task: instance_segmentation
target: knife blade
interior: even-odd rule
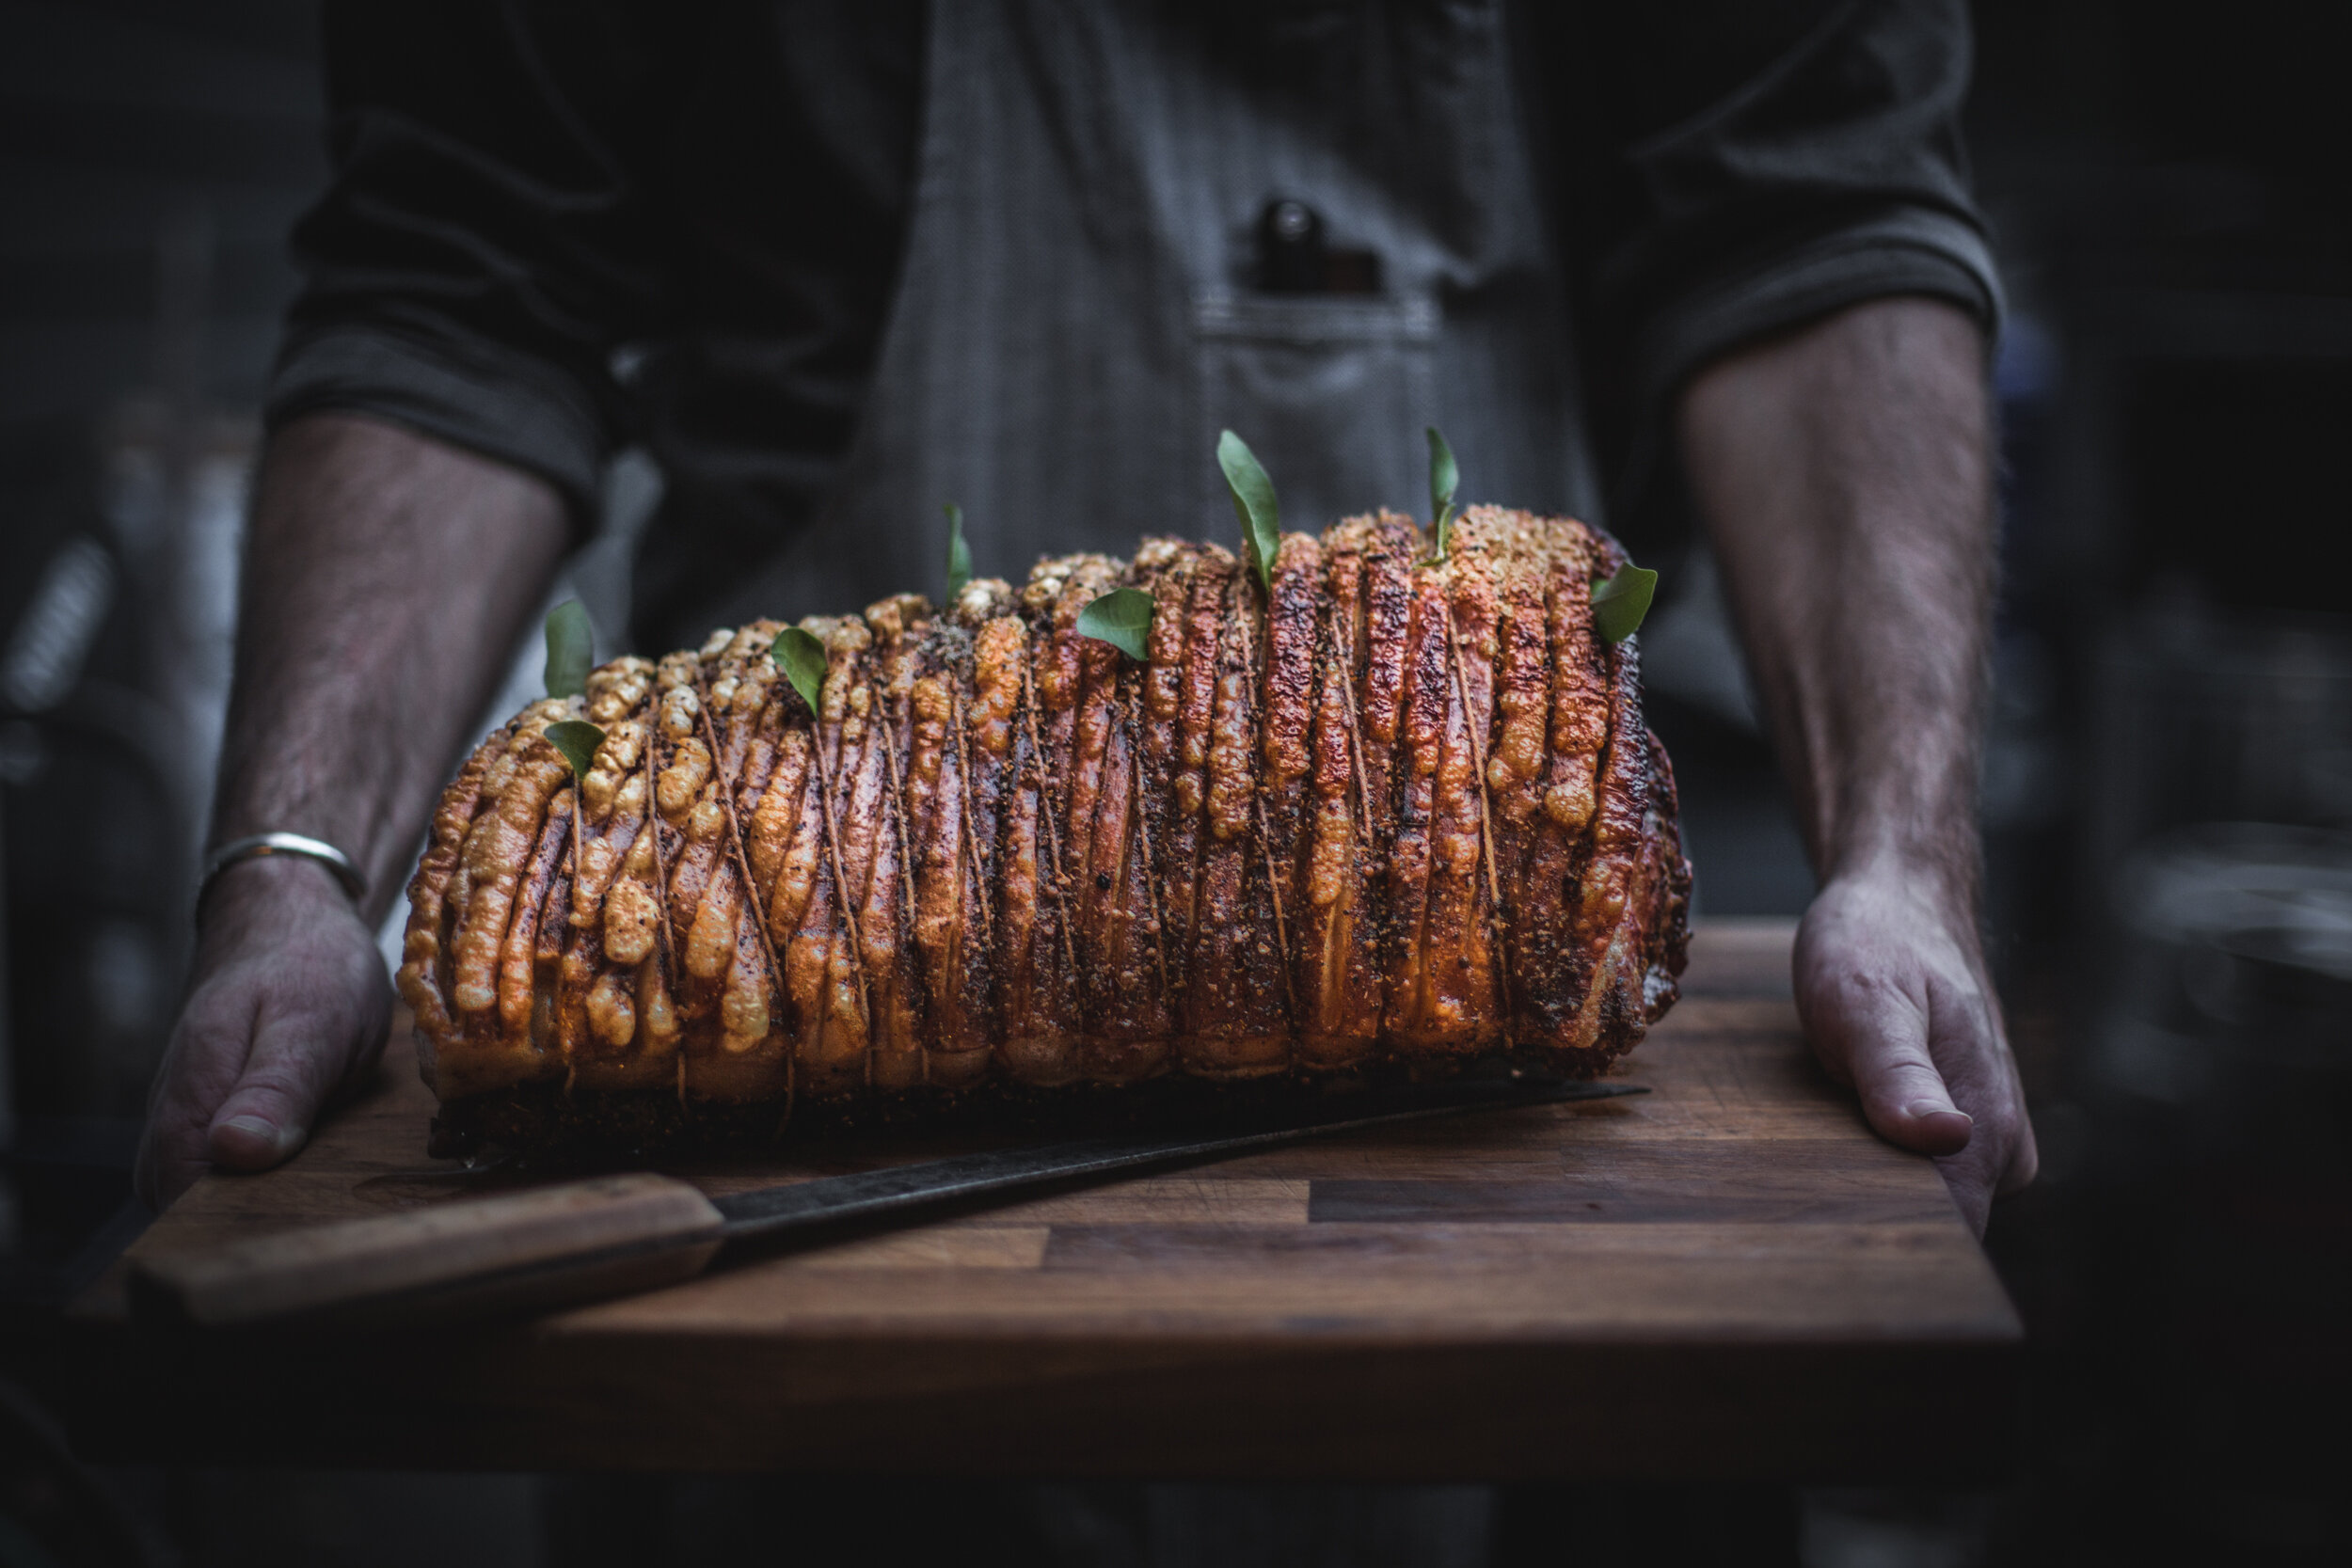
[[[135,1318],[142,1323],[229,1328],[287,1323],[403,1323],[586,1303],[681,1282],[702,1273],[723,1247],[738,1254],[834,1240],[848,1232],[1137,1171],[1188,1164],[1329,1135],[1487,1109],[1524,1108],[1645,1093],[1646,1085],[1576,1080],[1534,1085],[1500,1081],[1460,1082],[1345,1103],[1323,1113],[1239,1125],[1129,1131],[1032,1147],[993,1150],[793,1182],[710,1198],[686,1181],[650,1173],[603,1177],[246,1239],[208,1250],[145,1257],[135,1261],[128,1282]]]
[[[1572,1081],[1530,1087],[1497,1081],[1491,1091],[1479,1085],[1448,1085],[1369,1113],[1352,1106],[1317,1117],[1291,1119],[1241,1132],[1125,1132],[1036,1147],[996,1150],[776,1186],[714,1199],[728,1242],[757,1240],[798,1228],[841,1226],[912,1210],[951,1206],[1051,1184],[1231,1155],[1340,1132],[1447,1116],[1472,1109],[1524,1107],[1646,1093],[1646,1085],[1607,1081]]]

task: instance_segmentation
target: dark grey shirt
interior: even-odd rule
[[[691,636],[697,582],[781,550],[820,508],[852,442],[897,293],[920,173],[926,72],[937,69],[920,0],[336,0],[326,12],[334,182],[295,235],[308,283],[293,311],[269,411],[273,422],[323,407],[375,413],[546,476],[584,509],[606,454],[632,439],[648,445],[671,484],[639,574],[638,634],[662,646]],[[1951,300],[1992,325],[1999,299],[1957,131],[1970,53],[1962,0],[1649,0],[1611,5],[1530,2],[1506,9],[1517,113],[1554,252],[1583,388],[1580,431],[1597,472],[1621,474],[1655,454],[1665,399],[1696,366],[1747,340],[1869,297],[1915,293]],[[1440,24],[1478,0],[1193,0],[1182,25],[1207,38],[1216,69],[1324,106],[1411,102],[1386,76],[1446,69]],[[1329,113],[1335,156],[1398,144],[1397,127]]]

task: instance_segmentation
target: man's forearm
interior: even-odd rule
[[[1937,892],[1973,913],[1976,857],[1975,799],[1994,564],[1988,412],[1980,331],[1952,307],[1900,298],[1864,305],[1715,364],[1693,380],[1679,409],[1682,449],[1797,802],[1816,869],[1824,880],[1882,868],[1937,881]]]
[[[549,485],[529,475],[386,423],[351,415],[315,415],[291,422],[271,442],[262,467],[246,554],[236,665],[215,818],[215,841],[268,830],[296,831],[335,844],[358,860],[371,887],[370,920],[381,918],[466,729],[493,693],[522,622],[542,596],[567,538],[563,504]]]
[[[543,482],[389,424],[354,416],[314,415],[287,425],[263,456],[246,554],[236,664],[215,816],[216,841],[280,829],[326,840],[356,858],[369,880],[368,907],[356,912],[318,865],[287,857],[246,861],[226,873],[208,896],[188,992],[151,1094],[136,1183],[147,1201],[163,1206],[212,1166],[265,1169],[300,1148],[325,1105],[372,1069],[385,1043],[391,994],[372,929],[399,894],[398,879],[467,727],[490,696],[523,620],[541,596],[566,538],[561,500]]]
[[[1988,403],[1979,330],[1956,309],[1918,299],[1867,304],[1727,358],[1696,377],[1679,408],[1682,447],[1796,798],[1821,886],[1799,928],[1793,974],[1799,1013],[1824,1066],[1855,1087],[1871,1126],[1898,1145],[1935,1156],[1963,1214],[1981,1228],[1994,1195],[2030,1181],[2037,1162],[2029,1118],[1978,936],[1976,788],[1994,562]]]

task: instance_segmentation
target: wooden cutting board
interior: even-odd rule
[[[245,1339],[166,1341],[130,1330],[115,1275],[81,1303],[62,1404],[87,1450],[114,1457],[243,1457],[387,1466],[769,1468],[937,1475],[1448,1478],[1699,1476],[1945,1480],[1996,1471],[2013,1422],[2020,1322],[1929,1163],[1879,1143],[1810,1060],[1787,995],[1788,926],[1727,922],[1700,929],[1683,1001],[1622,1069],[1652,1094],[1367,1132],[1051,1198],[734,1269],[665,1291],[514,1323],[404,1336],[274,1333]],[[201,1181],[133,1248],[157,1254],[279,1227],[439,1201],[504,1181],[422,1157],[429,1100],[401,1049],[397,1070],[278,1172]],[[755,1164],[681,1171],[715,1193],[975,1147],[967,1140],[830,1146]]]

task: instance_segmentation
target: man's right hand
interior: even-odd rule
[[[324,867],[290,857],[246,861],[220,874],[206,900],[192,984],[154,1085],[135,1178],[140,1197],[160,1212],[211,1165],[246,1172],[272,1167],[297,1151],[332,1099],[361,1082],[378,1059],[387,1037],[391,991],[373,934]]]

